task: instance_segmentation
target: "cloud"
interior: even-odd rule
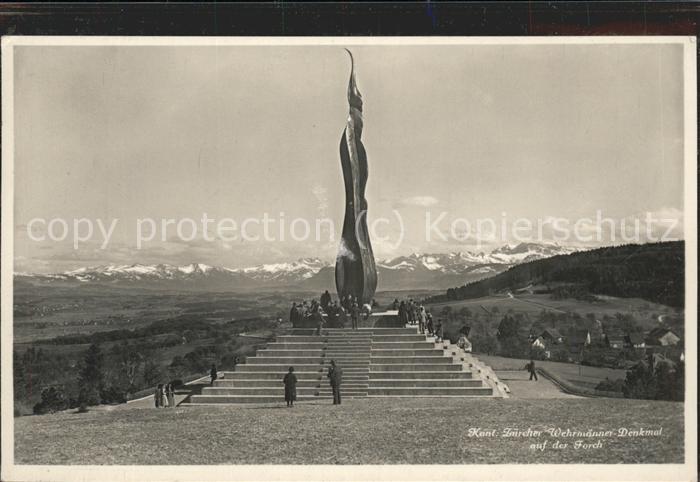
[[[412,197],[405,198],[397,202],[398,206],[407,206],[424,207],[428,207],[433,206],[439,203],[438,199],[432,196],[414,196]]]

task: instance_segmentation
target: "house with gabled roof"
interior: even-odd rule
[[[549,342],[551,343],[558,344],[563,343],[564,337],[554,328],[547,328],[542,332],[541,336],[545,342]]]
[[[662,327],[657,327],[647,334],[645,338],[646,345],[657,346],[669,346],[676,345],[681,339],[678,335],[668,328]]]

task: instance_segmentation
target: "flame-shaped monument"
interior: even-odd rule
[[[375,292],[377,283],[376,267],[368,232],[366,216],[367,212],[367,202],[365,198],[365,191],[368,175],[368,169],[366,152],[361,140],[363,125],[362,113],[363,101],[356,84],[354,68],[354,60],[351,52],[346,49],[350,56],[351,68],[348,90],[349,114],[340,144],[340,156],[344,180],[346,197],[345,214],[341,239],[335,269],[335,277],[338,296],[343,299],[349,294],[363,303],[371,303]]]

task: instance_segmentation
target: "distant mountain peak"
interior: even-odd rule
[[[212,287],[229,290],[263,287],[304,287],[316,289],[330,289],[334,284],[333,267],[331,263],[316,257],[306,257],[291,261],[286,261],[233,269],[196,262],[183,265],[160,264],[148,265],[139,263],[129,264],[116,264],[81,268],[63,273],[47,275],[28,275],[17,273],[17,277],[48,283],[67,281],[86,283],[105,283],[131,286],[164,287],[175,289],[206,289]],[[376,262],[381,289],[432,288],[440,289],[471,280],[479,279],[496,274],[518,264],[561,254],[567,254],[576,250],[552,244],[520,243],[514,246],[507,245],[499,247],[489,253],[464,251],[445,253],[413,253]]]

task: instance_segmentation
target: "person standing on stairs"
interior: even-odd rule
[[[423,305],[420,305],[420,307],[418,313],[419,332],[423,334],[425,333],[426,325],[426,313],[425,309]]]
[[[431,313],[427,313],[426,318],[427,319],[426,324],[426,328],[428,332],[429,335],[434,335],[434,328],[432,315]]]
[[[215,364],[212,364],[211,368],[210,373],[211,380],[210,385],[214,386],[213,385],[215,381],[218,377],[218,372]]]
[[[324,311],[328,311],[328,308],[331,302],[331,296],[328,290],[327,290],[321,295],[320,300],[320,304]]]
[[[312,312],[311,316],[315,323],[317,327],[317,336],[321,336],[324,323],[324,320],[321,312],[318,308]]]
[[[335,361],[331,359],[330,366],[327,376],[329,379],[332,390],[333,396],[333,404],[341,405],[341,393],[340,388],[342,381],[342,369],[336,365]]]
[[[434,334],[436,338],[436,341],[442,341],[442,336],[443,332],[442,321],[441,319],[438,319],[435,329],[435,333]]]
[[[359,307],[357,303],[353,303],[351,309],[352,330],[357,330],[358,328],[358,322],[360,311]]]
[[[294,372],[294,368],[289,366],[289,371],[285,376],[283,380],[285,387],[285,400],[288,407],[293,407],[293,403],[297,397],[296,384],[297,386],[297,378]]]

